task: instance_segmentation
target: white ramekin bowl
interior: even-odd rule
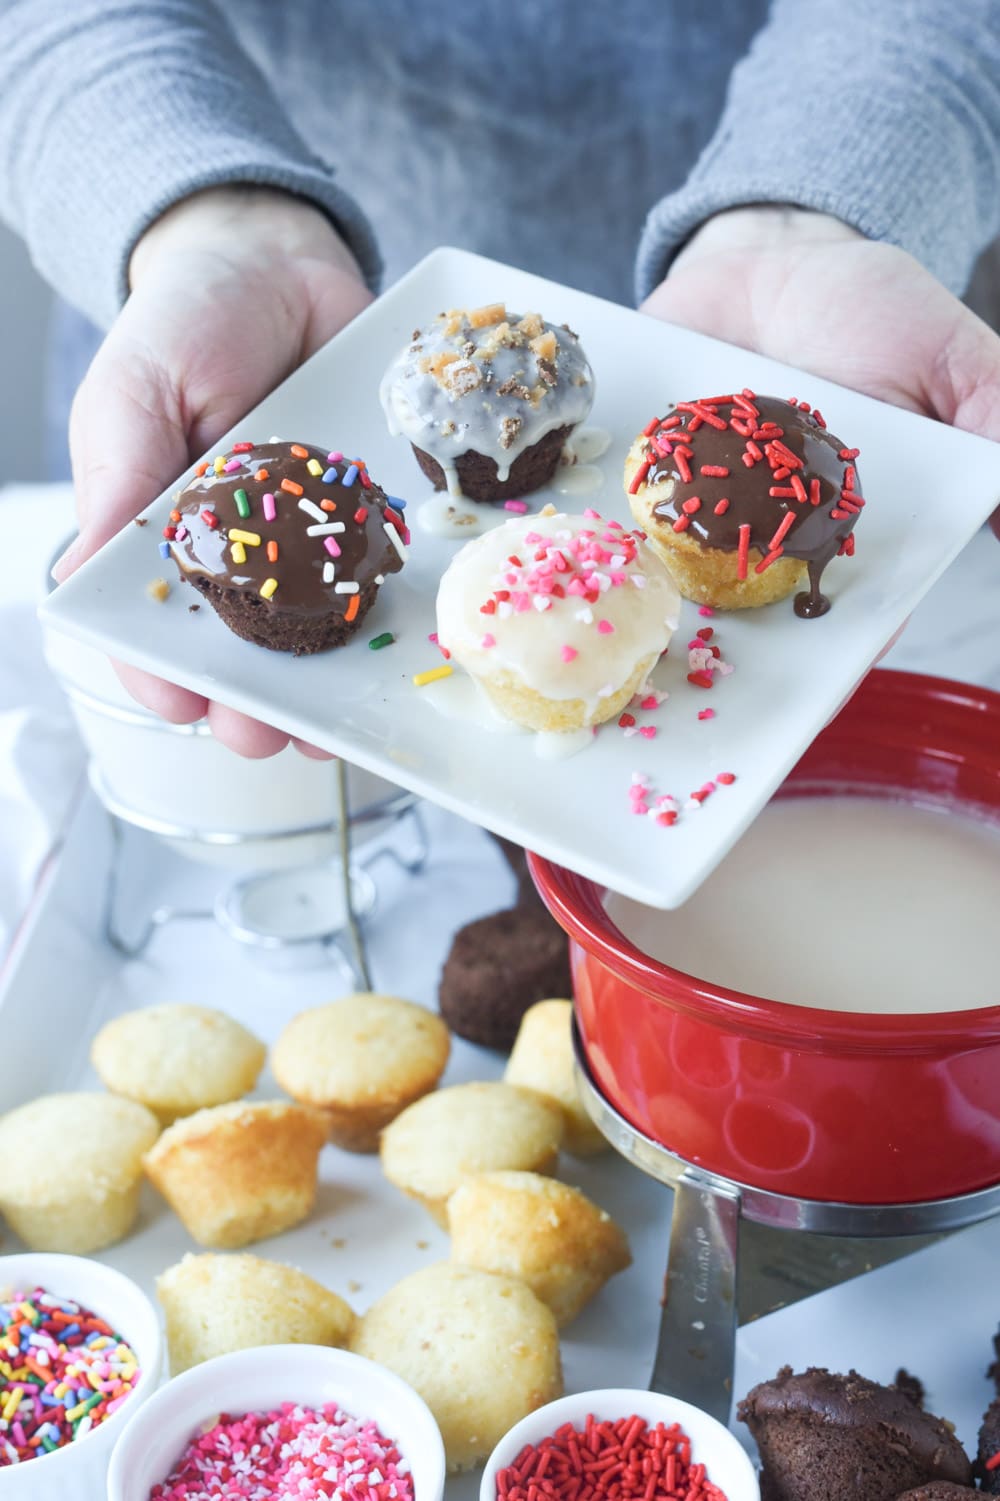
[[[0,1468],[0,1496],[5,1501],[66,1501],[101,1496],[105,1485],[110,1455],[119,1435],[125,1431],[131,1416],[151,1397],[159,1379],[162,1360],[162,1343],[159,1320],[151,1302],[129,1278],[97,1261],[71,1255],[27,1253],[0,1257],[0,1292],[38,1287],[84,1306],[108,1323],[137,1354],[141,1374],[131,1395],[118,1411],[76,1443],[23,1465],[11,1465]]]
[[[511,1463],[526,1445],[535,1446],[569,1421],[578,1429],[584,1428],[589,1413],[599,1421],[613,1421],[636,1414],[649,1423],[679,1424],[691,1441],[693,1462],[705,1465],[707,1478],[725,1494],[728,1501],[759,1501],[760,1491],[755,1467],[734,1433],[702,1410],[673,1397],[647,1391],[627,1389],[602,1389],[569,1395],[541,1407],[517,1423],[495,1447],[485,1467],[480,1487],[480,1501],[496,1501],[497,1473]]]
[[[386,1437],[392,1438],[410,1465],[414,1481],[415,1501],[442,1501],[445,1472],[444,1446],[437,1425],[423,1400],[395,1374],[370,1361],[340,1349],[306,1345],[282,1345],[241,1350],[206,1361],[165,1384],[126,1426],[115,1448],[108,1475],[108,1501],[147,1501],[152,1486],[165,1480],[190,1441],[223,1412],[237,1414],[271,1410],[288,1401],[314,1408],[332,1402],[353,1415],[373,1420]]]

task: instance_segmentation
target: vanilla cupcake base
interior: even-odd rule
[[[0,1117],[0,1213],[30,1249],[85,1255],[115,1243],[130,1232],[138,1210],[143,1157],[156,1140],[160,1129],[154,1114],[138,1103],[98,1091],[45,1095]]]
[[[16,1204],[6,1199],[1,1206],[6,1222],[25,1244],[33,1250],[84,1256],[112,1245],[129,1235],[138,1213],[141,1178],[132,1186],[123,1190],[110,1190],[102,1195],[82,1195],[49,1205]]]
[[[685,532],[674,532],[672,523],[655,515],[655,507],[672,496],[675,482],[669,477],[652,486],[643,483],[635,494],[629,493],[637,471],[646,459],[645,439],[641,435],[633,444],[625,462],[624,483],[634,521],[646,534],[647,544],[667,568],[681,594],[693,602],[713,608],[731,610],[760,607],[783,599],[808,585],[808,564],[793,557],[780,558],[759,575],[755,570],[765,556],[756,548],[749,549],[746,579],[737,578],[738,560],[736,551],[710,547]]]
[[[477,680],[479,684],[501,714],[523,727],[534,731],[566,733],[581,730],[604,723],[618,715],[641,689],[660,656],[657,652],[640,661],[622,687],[612,694],[591,703],[579,698],[562,700],[548,698],[530,687],[513,673],[504,671]]]
[[[293,1104],[271,1102],[224,1105],[192,1114],[166,1130],[145,1158],[146,1172],[196,1241],[209,1248],[234,1249],[277,1234],[302,1220],[310,1213],[315,1199],[318,1157],[327,1135],[327,1125],[320,1111]]]

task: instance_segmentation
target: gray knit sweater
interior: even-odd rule
[[[623,301],[654,286],[685,237],[712,212],[740,203],[789,202],[836,214],[865,233],[906,247],[954,291],[963,288],[976,253],[997,233],[1000,216],[1000,0],[692,0],[344,0],[0,0],[0,212],[26,239],[38,267],[60,293],[102,326],[110,323],[125,296],[127,258],[139,234],[171,203],[210,183],[241,181],[278,185],[314,200],[339,224],[372,280],[394,278],[437,243],[458,244]]]

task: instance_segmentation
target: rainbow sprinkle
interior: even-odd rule
[[[108,1324],[80,1305],[37,1288],[30,1290],[7,1290],[0,1301],[0,1468],[35,1460],[77,1441],[112,1416],[133,1391],[141,1373],[135,1353]]]

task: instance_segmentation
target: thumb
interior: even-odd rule
[[[79,535],[53,567],[53,576],[61,583],[135,516],[185,469],[189,457],[180,400],[164,368],[153,358],[145,344],[130,336],[126,310],[95,356],[74,400],[70,421],[70,450],[79,521]]]

